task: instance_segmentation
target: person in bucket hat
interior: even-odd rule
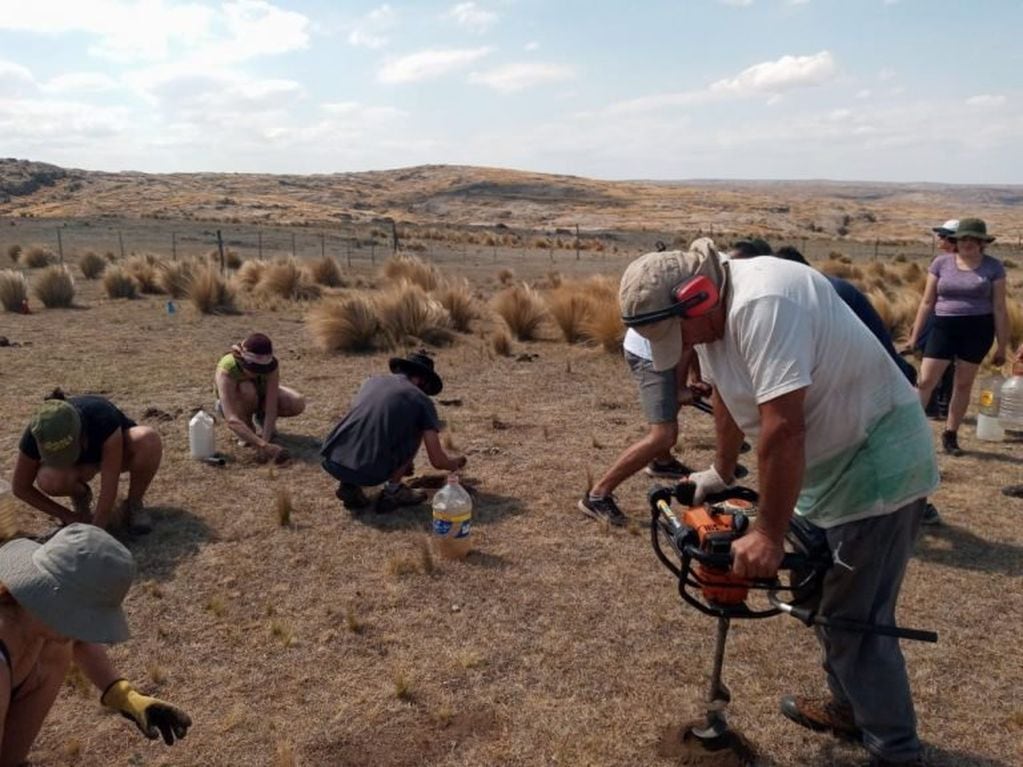
[[[846,566],[829,569],[817,603],[807,607],[830,617],[893,623],[898,593],[924,511],[925,499],[939,483],[929,427],[915,391],[894,361],[821,274],[800,264],[771,258],[733,259],[723,265],[709,241],[696,241],[688,253],[648,253],[628,266],[621,281],[620,302],[624,323],[650,339],[655,368],[666,369],[677,362],[684,348],[695,346],[704,379],[712,386],[717,451],[710,469],[689,476],[696,503],[732,485],[743,435],[756,437],[760,494],[757,517],[731,546],[734,574],[740,578],[774,578],[782,558],[784,539],[794,512],[821,538]],[[877,764],[917,763],[921,753],[908,677],[896,638],[820,630],[829,695],[782,697],[781,712],[792,721],[811,729],[845,733],[859,737]]]
[[[192,722],[187,714],[169,703],[140,693],[116,671],[102,645],[127,641],[129,632],[121,604],[134,578],[135,566],[128,549],[96,526],[74,523],[61,529],[45,543],[17,538],[0,547],[0,764],[23,764],[63,684],[72,659],[101,692],[100,702],[131,720],[151,740],[162,736],[168,745],[185,736]]]
[[[363,488],[381,484],[385,485],[376,502],[376,511],[389,512],[403,506],[417,505],[426,499],[426,494],[403,483],[403,477],[411,475],[414,458],[421,445],[425,446],[432,466],[439,470],[455,471],[464,467],[467,458],[449,456],[442,446],[439,436],[441,425],[432,397],[442,392],[443,382],[434,367],[434,361],[424,349],[402,358],[392,358],[388,364],[392,374],[372,376],[364,382],[346,414],[328,434],[321,450],[323,469],[340,483],[335,494],[349,510],[356,510],[370,505]]]
[[[923,295],[910,336],[910,342],[915,344],[932,313],[934,319],[924,347],[918,385],[920,400],[926,406],[949,366],[955,364],[951,398],[942,439],[942,449],[949,455],[960,456],[963,452],[958,439],[958,429],[964,419],[971,397],[972,388],[981,364],[995,343],[992,363],[998,367],[1005,363],[1008,350],[1010,329],[1007,302],[1006,271],[1001,261],[984,253],[985,246],[996,239],[987,232],[986,222],[978,218],[961,218],[955,231],[944,236],[956,249],[939,254],[930,265]]]
[[[66,397],[57,389],[43,403],[22,435],[11,484],[14,495],[29,505],[55,518],[59,523],[86,522],[105,528],[124,527],[138,533],[148,532],[153,524],[144,506],[144,497],[162,461],[162,440],[152,427],[138,425],[106,398],[92,395]],[[127,499],[116,508],[120,476],[123,472],[129,475]],[[98,474],[100,478],[99,494],[94,507],[90,482]],[[70,497],[70,509],[52,499]]]
[[[283,463],[289,459],[288,450],[273,442],[277,419],[298,416],[305,410],[305,398],[295,390],[280,384],[279,366],[270,338],[262,333],[254,332],[236,345],[218,361],[215,376],[215,391],[218,398],[216,409],[225,419],[228,426],[242,443],[256,448],[261,459]]]

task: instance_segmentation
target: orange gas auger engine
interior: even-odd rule
[[[731,543],[747,532],[751,517],[756,516],[757,492],[738,486],[707,498],[702,505],[693,505],[694,485],[683,481],[676,488],[656,487],[648,494],[651,510],[651,540],[657,558],[677,577],[680,598],[703,613],[718,618],[717,640],[706,708],[706,720],[683,733],[683,742],[692,747],[693,743],[708,752],[737,748],[739,740],[729,729],[724,711],[731,697],[722,677],[725,644],[731,619],[762,619],[786,612],[809,626],[815,625],[834,630],[881,634],[936,643],[937,633],[817,615],[815,607],[825,574],[832,565],[832,557],[825,538],[816,529],[794,516],[786,540],[786,552],[779,570],[786,573],[785,585],[777,578],[765,581],[738,578],[732,571]],[[765,594],[759,606],[751,607],[747,601],[755,590]],[[674,499],[684,506],[679,517],[670,506]],[[778,595],[789,594],[787,602]]]

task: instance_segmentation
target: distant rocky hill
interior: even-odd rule
[[[386,218],[422,224],[468,226],[501,224],[539,230],[579,226],[584,230],[638,230],[745,233],[779,237],[846,237],[858,240],[918,240],[926,238],[930,227],[952,216],[978,215],[987,219],[991,230],[1014,242],[1023,231],[1023,186],[996,187],[816,181],[610,181],[491,168],[435,165],[373,172],[306,175],[198,173],[180,174],[113,173],[66,169],[44,163],[10,159],[0,160],[0,216],[71,218],[120,217],[222,221],[274,225],[315,225]]]

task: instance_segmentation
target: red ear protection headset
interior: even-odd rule
[[[710,312],[719,302],[719,290],[713,281],[704,275],[696,275],[677,284],[671,289],[670,294],[673,304],[667,308],[635,315],[622,317],[623,323],[629,327],[636,327],[675,317],[690,319],[702,316]]]

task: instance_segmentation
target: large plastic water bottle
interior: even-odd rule
[[[979,439],[990,441],[1000,441],[1004,439],[1004,431],[999,422],[1000,391],[1005,379],[1000,375],[996,374],[985,378],[980,382],[979,399],[979,411],[977,418],[976,434]]]
[[[15,501],[11,490],[11,486],[4,480],[0,479],[0,542],[8,540],[16,536],[18,531],[15,515]]]
[[[189,420],[189,447],[192,458],[203,460],[210,458],[215,452],[215,439],[214,420],[212,416],[201,409]]]
[[[1012,376],[1001,385],[1000,398],[999,421],[1004,430],[1023,431],[1023,375],[1017,375]]]
[[[473,503],[470,494],[462,487],[456,474],[452,473],[448,478],[447,484],[434,495],[432,503],[433,517],[433,534],[435,545],[441,556],[447,559],[465,559],[471,548],[470,534]]]

